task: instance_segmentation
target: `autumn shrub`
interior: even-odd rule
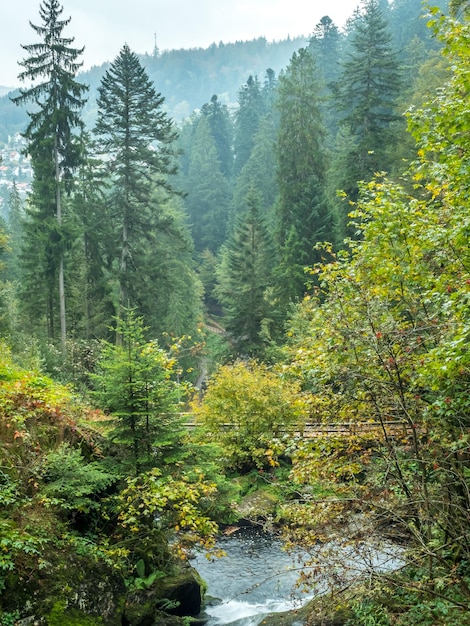
[[[254,468],[267,469],[278,466],[279,460],[285,453],[293,433],[300,428],[305,421],[306,403],[298,385],[283,378],[280,374],[264,365],[254,362],[239,362],[219,368],[210,382],[206,394],[201,402],[196,402],[192,407],[197,423],[201,428],[201,438],[219,443],[223,457],[219,460],[225,467],[247,472]]]

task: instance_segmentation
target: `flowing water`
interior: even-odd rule
[[[205,608],[210,617],[208,626],[231,624],[238,626],[257,626],[267,614],[284,611],[301,606],[309,599],[305,594],[295,588],[301,565],[300,554],[291,556],[282,550],[281,542],[271,536],[252,530],[242,530],[228,537],[222,537],[217,546],[226,552],[226,556],[210,561],[202,554],[198,554],[192,564],[208,585],[208,596],[218,599]]]
[[[282,550],[282,542],[275,537],[260,532],[254,529],[242,529],[229,536],[221,537],[217,546],[226,552],[226,556],[208,561],[204,554],[197,554],[192,564],[208,585],[207,595],[216,600],[207,602],[206,612],[210,617],[208,626],[230,625],[235,626],[258,626],[266,615],[290,610],[304,605],[313,595],[311,589],[309,594],[297,588],[296,583],[308,555],[300,552],[291,555]],[[388,570],[395,569],[400,563],[399,554],[395,546],[389,550],[385,545],[378,549],[370,546],[358,551],[352,547],[334,548],[334,555],[337,560],[340,554],[340,564],[337,569],[325,563],[325,576],[333,577],[336,573],[340,578],[361,576],[369,571]],[[316,594],[325,589],[320,572],[317,579]]]

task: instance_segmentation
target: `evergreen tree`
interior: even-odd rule
[[[375,172],[391,170],[393,163],[393,147],[397,137],[391,124],[399,119],[395,110],[395,104],[399,93],[400,79],[397,59],[391,44],[392,38],[380,7],[379,0],[364,0],[361,11],[355,16],[351,38],[351,48],[347,59],[343,64],[336,94],[339,107],[343,112],[342,124],[348,127],[348,131],[355,144],[344,157],[348,164],[348,178],[339,173],[335,180],[337,189],[343,189],[353,200],[357,197],[358,181],[371,179]]]
[[[329,146],[333,144],[333,139],[336,134],[338,122],[338,111],[331,103],[332,87],[337,79],[340,71],[340,62],[343,50],[343,37],[338,28],[329,16],[323,16],[314,29],[311,37],[309,41],[308,50],[313,56],[317,66],[319,86],[321,89],[322,100],[320,107],[325,125],[328,131],[327,143]]]
[[[259,128],[260,120],[265,110],[262,91],[260,83],[257,77],[249,76],[246,84],[241,87],[238,97],[238,107],[235,114],[234,133],[235,173],[239,173],[249,158],[253,147],[254,138]]]
[[[427,22],[424,16],[426,11],[424,3],[420,0],[393,0],[391,7],[389,22],[391,31],[396,49],[400,51],[401,58],[405,63],[414,62],[414,58],[409,55],[402,54],[410,44],[413,39],[417,38],[422,42],[426,42],[426,48],[435,47],[437,43],[437,39],[433,39],[430,31],[427,27]],[[439,0],[433,0],[432,5],[444,4]]]
[[[5,223],[2,217],[0,217],[0,333],[7,336],[11,335],[11,330],[9,322],[8,305],[8,290],[5,273],[5,262],[7,257],[8,243],[8,237],[6,233]]]
[[[276,97],[277,89],[277,78],[275,72],[272,68],[268,68],[266,71],[264,84],[262,90],[262,94],[264,102],[266,113],[274,112],[274,106]]]
[[[89,155],[90,145],[84,135],[82,164],[77,174],[77,184],[72,203],[72,209],[75,220],[75,225],[78,235],[72,252],[74,264],[73,286],[70,298],[74,309],[75,336],[86,340],[107,338],[109,334],[110,321],[115,313],[113,298],[113,285],[115,281],[115,239],[114,214],[106,199],[105,164]]]
[[[165,451],[177,443],[179,434],[178,421],[178,406],[179,394],[177,384],[172,380],[173,366],[172,361],[155,342],[146,342],[144,338],[145,330],[142,318],[137,316],[133,310],[124,310],[122,317],[118,322],[118,332],[123,341],[118,345],[103,343],[103,355],[99,363],[99,373],[95,376],[96,396],[101,407],[114,415],[115,423],[110,436],[120,444],[125,451],[124,463],[129,463],[137,474],[160,463]]]
[[[211,99],[210,103],[202,105],[201,113],[207,118],[217,150],[217,153],[220,164],[220,170],[226,177],[230,177],[232,171],[233,165],[232,138],[233,134],[232,122],[226,105],[222,105],[218,99],[217,95],[213,95]]]
[[[323,16],[316,25],[311,36],[308,49],[314,57],[318,68],[326,82],[330,83],[336,79],[338,74],[339,68],[338,64],[341,48],[342,37],[338,27],[334,23],[332,19],[328,16]]]
[[[191,148],[189,167],[185,190],[187,194],[185,201],[196,251],[200,252],[207,248],[215,254],[225,240],[229,206],[231,197],[231,191],[228,181],[221,171],[221,166],[216,145],[206,116],[201,116],[197,123]]]
[[[18,281],[21,275],[20,270],[20,253],[22,245],[23,233],[22,223],[24,218],[24,212],[23,203],[18,190],[16,182],[14,182],[9,195],[8,205],[9,209],[8,212],[7,229],[9,241],[9,251],[7,263],[7,278],[11,281]]]
[[[277,228],[278,242],[284,265],[293,263],[301,271],[289,272],[291,279],[294,274],[297,278],[279,286],[287,302],[303,296],[305,287],[302,275],[303,267],[314,264],[318,259],[313,247],[317,242],[333,240],[333,220],[327,205],[325,192],[327,164],[327,157],[324,146],[325,130],[321,117],[317,71],[314,59],[307,49],[300,49],[298,53],[294,53],[285,74],[279,77],[279,95],[277,105],[280,111],[280,125],[277,147],[279,198],[277,209]],[[287,267],[280,267],[279,276],[286,276]],[[295,254],[290,248],[295,240]]]
[[[83,127],[80,114],[85,102],[84,97],[87,87],[74,79],[82,63],[78,61],[84,49],[71,47],[74,39],[63,36],[63,31],[71,19],[60,19],[63,9],[57,0],[44,0],[40,6],[41,25],[30,24],[42,42],[22,46],[29,56],[19,63],[24,68],[19,77],[21,81],[32,81],[32,86],[20,91],[20,95],[13,99],[16,104],[35,103],[35,109],[29,113],[30,120],[24,135],[28,141],[28,151],[31,157],[34,172],[32,205],[26,229],[26,253],[28,257],[25,280],[25,298],[30,310],[35,306],[41,313],[40,320],[46,314],[49,337],[55,337],[56,283],[58,288],[62,350],[65,354],[66,330],[64,263],[67,236],[63,226],[63,189],[70,191],[72,176],[80,161],[79,143],[73,131]],[[38,284],[44,284],[45,292],[37,288]],[[29,287],[33,287],[35,294],[28,295]]]
[[[218,284],[216,293],[224,309],[225,326],[231,337],[232,345],[236,356],[262,357],[265,351],[267,330],[272,312],[267,296],[273,279],[273,250],[271,240],[265,223],[260,214],[259,196],[252,190],[247,199],[247,212],[239,221],[231,238],[224,247],[221,254],[221,263],[218,270]]]
[[[159,256],[155,247],[160,231],[180,235],[172,230],[173,218],[164,210],[164,206],[175,192],[168,179],[176,171],[174,142],[177,137],[172,122],[163,109],[164,98],[154,88],[136,54],[126,44],[105,74],[98,91],[98,116],[94,131],[97,138],[98,151],[106,158],[110,185],[109,197],[115,230],[114,264],[118,266],[117,279],[119,292],[114,299],[116,308],[132,306],[141,307],[144,301],[148,305],[150,296],[157,297],[158,283],[163,270],[148,255]],[[154,286],[149,294],[149,283]],[[146,321],[154,324],[155,319]]]
[[[250,156],[237,178],[234,190],[231,214],[229,224],[230,233],[236,222],[246,211],[246,199],[251,189],[256,187],[260,203],[260,212],[267,224],[270,231],[274,232],[274,221],[273,210],[278,192],[276,173],[276,145],[278,128],[274,115],[268,114],[261,120],[259,129],[254,138],[254,145]]]
[[[186,220],[186,216],[181,208],[179,198],[174,198],[169,202],[161,202],[159,190],[155,190],[151,200],[153,204],[160,207],[157,228],[141,241],[139,255],[139,285],[138,302],[140,311],[151,327],[154,336],[167,335],[174,338],[194,334],[201,320],[202,310],[202,288],[193,267],[193,243]]]

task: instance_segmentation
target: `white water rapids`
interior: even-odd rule
[[[281,549],[281,542],[272,536],[253,531],[244,530],[228,537],[221,537],[218,546],[228,555],[209,562],[203,554],[198,555],[192,564],[208,585],[208,596],[218,599],[206,607],[206,613],[211,616],[207,626],[232,624],[238,626],[257,626],[267,614],[285,611],[302,606],[310,597],[295,588],[295,584],[298,578],[301,564],[297,557],[289,555]]]
[[[208,585],[207,595],[215,600],[208,602],[205,611],[210,617],[208,626],[258,626],[268,614],[283,612],[301,607],[312,598],[315,593],[320,593],[325,590],[325,584],[319,576],[317,585],[306,592],[298,589],[296,585],[304,562],[308,559],[308,554],[299,552],[293,555],[283,552],[281,541],[275,537],[252,530],[243,529],[227,537],[221,537],[217,546],[226,552],[226,556],[209,561],[204,554],[198,554],[192,564]],[[353,577],[372,570],[391,570],[399,565],[398,551],[395,547],[390,551],[384,547],[383,550],[367,549],[360,553],[353,548],[335,549],[335,557],[341,554],[341,562],[337,569],[338,577]],[[325,574],[330,576],[334,573],[329,565],[325,565]],[[294,626],[303,626],[300,621]]]

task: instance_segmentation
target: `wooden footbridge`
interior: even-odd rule
[[[394,438],[402,436],[407,437],[411,435],[413,430],[412,426],[401,421],[397,420],[396,421],[372,422],[340,422],[324,423],[314,422],[305,424],[303,429],[299,434],[305,438],[310,438],[330,436],[344,437],[355,436],[368,436],[373,435],[382,436],[385,434]]]
[[[292,432],[293,436],[306,439],[310,439],[328,437],[352,437],[350,436],[369,437],[375,435],[382,438],[386,432],[387,436],[395,439],[399,437],[407,438],[411,436],[413,430],[412,426],[401,421],[397,420],[396,421],[372,422],[333,422],[329,423],[317,422],[308,422],[303,424],[301,428],[286,429],[286,432]],[[198,425],[192,420],[185,422],[185,426],[189,429],[195,428]],[[224,429],[233,429],[237,425],[232,423],[225,423],[220,425]],[[189,417],[190,414],[184,414]]]

